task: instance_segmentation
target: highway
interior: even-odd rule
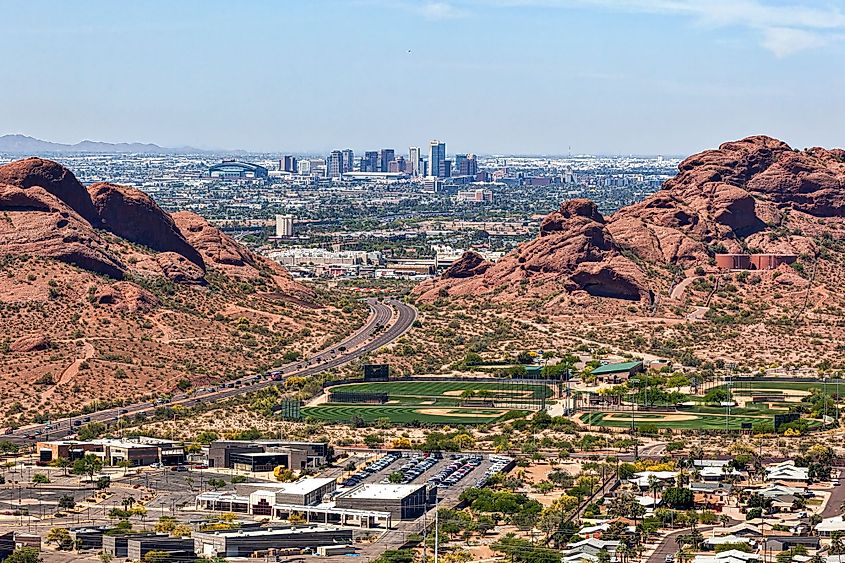
[[[263,375],[254,375],[231,381],[222,382],[211,388],[191,394],[183,393],[175,395],[169,402],[157,403],[147,402],[101,410],[87,415],[53,420],[48,424],[30,425],[7,434],[1,438],[20,445],[32,444],[39,440],[58,439],[74,434],[77,429],[74,425],[96,422],[108,423],[115,422],[121,417],[153,413],[157,407],[178,405],[189,407],[199,403],[206,403],[256,391],[276,384],[281,380],[294,376],[308,377],[346,364],[398,339],[410,329],[417,317],[416,309],[398,300],[392,299],[385,302],[372,298],[365,301],[370,309],[370,314],[364,325],[346,339],[309,358],[290,363]]]

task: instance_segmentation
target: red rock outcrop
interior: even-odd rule
[[[99,305],[110,306],[116,309],[130,313],[141,312],[147,312],[159,306],[160,302],[154,295],[142,288],[132,283],[126,282],[119,282],[107,285],[98,288],[93,295],[93,301]]]
[[[735,253],[751,247],[766,252],[814,253],[816,247],[810,238],[793,232],[785,239],[772,230],[787,226],[798,217],[805,217],[798,230],[818,225],[818,218],[845,217],[845,150],[814,148],[798,152],[781,141],[765,136],[753,136],[694,155],[681,162],[678,175],[666,182],[661,190],[639,203],[624,207],[605,220],[588,200],[568,201],[542,221],[538,238],[520,245],[494,265],[463,259],[439,279],[421,284],[415,291],[427,299],[443,294],[466,295],[497,290],[512,291],[516,283],[533,286],[544,285],[569,291],[585,290],[593,295],[637,299],[663,287],[676,269],[707,265],[716,247]]]
[[[165,212],[145,193],[134,188],[102,182],[89,186],[88,191],[99,221],[93,224],[97,227],[107,230],[127,240],[150,248],[158,252],[174,252],[183,256],[200,268],[204,268],[204,263],[199,253],[184,237],[170,216]]]
[[[671,263],[685,267],[708,260],[710,245],[721,244],[730,252],[738,252],[746,238],[783,223],[786,211],[793,210],[817,217],[845,216],[845,151],[816,148],[796,152],[781,141],[764,136],[753,136],[739,141],[724,143],[718,149],[705,151],[685,159],[679,166],[679,174],[665,183],[663,189],[641,202],[621,209],[609,219],[608,228],[618,242],[645,260],[661,264]]]
[[[193,212],[176,212],[171,215],[176,224],[191,245],[198,251],[209,268],[217,268],[232,276],[248,278],[255,278],[262,275],[269,276],[278,288],[305,301],[313,297],[313,291],[292,279],[289,273],[276,262],[255,254]]]
[[[21,337],[11,343],[9,351],[21,353],[44,350],[50,347],[50,340],[48,336],[41,334],[34,334]]]
[[[467,278],[483,274],[492,264],[479,254],[473,251],[466,251],[460,258],[449,266],[443,273],[441,277],[444,279],[460,279]]]
[[[37,186],[42,188],[64,203],[84,219],[89,222],[95,221],[97,215],[95,209],[85,188],[67,168],[53,161],[33,157],[0,166],[0,184],[6,184],[16,186],[23,189],[27,189]]]
[[[7,254],[23,254],[51,258],[118,279],[123,278],[127,269],[109,249],[107,242],[81,217],[65,203],[41,187],[35,186],[24,188],[8,185],[0,185],[0,252]]]
[[[163,252],[156,254],[155,260],[157,264],[164,276],[173,281],[178,283],[201,284],[205,283],[204,276],[205,272],[193,262],[189,260],[182,255],[175,252]]]
[[[582,199],[564,202],[559,210],[549,215],[542,223],[539,237],[520,245],[493,265],[479,260],[480,256],[465,256],[448,270],[449,274],[437,280],[424,283],[415,290],[429,300],[442,294],[444,289],[449,295],[467,295],[487,292],[504,287],[506,291],[515,291],[523,284],[552,286],[569,291],[582,290],[595,296],[637,300],[650,296],[646,276],[635,263],[624,256],[607,229],[605,221],[592,201]]]

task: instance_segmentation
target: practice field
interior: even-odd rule
[[[333,386],[326,391],[387,393],[391,399],[395,397],[414,397],[431,398],[448,397],[459,398],[462,393],[468,390],[491,397],[513,399],[535,399],[551,397],[552,391],[547,385],[529,383],[525,384],[506,381],[426,381],[415,380],[411,381],[396,381],[359,383]]]
[[[649,426],[659,428],[686,429],[725,429],[725,415],[679,411],[666,413],[646,412],[635,412],[634,419],[636,426]],[[598,412],[580,414],[581,423],[586,425],[625,428],[631,428],[631,412]],[[740,430],[743,422],[753,424],[772,420],[772,416],[760,416],[738,415],[731,414],[728,418],[727,429]]]
[[[370,394],[387,393],[388,404],[328,403],[305,407],[301,411],[303,416],[342,422],[351,420],[356,417],[368,422],[384,419],[394,423],[405,423],[418,422],[432,424],[482,424],[494,422],[509,413],[536,410],[544,400],[554,395],[552,389],[546,384],[504,381],[437,381],[410,380],[406,381],[371,382],[337,385],[326,389],[331,401],[331,393],[344,394],[366,393]],[[477,403],[462,405],[465,400]],[[472,392],[470,397],[466,396],[468,391]]]
[[[740,413],[735,413],[733,408],[728,416],[726,425],[724,409],[719,413],[706,407],[701,409],[687,410],[680,410],[676,412],[634,412],[635,427],[646,426],[659,428],[704,430],[715,429],[741,430],[743,423],[749,423],[753,425],[762,422],[772,422],[773,416],[748,414],[750,409],[737,409]],[[579,415],[581,423],[585,425],[624,428],[631,428],[631,412],[618,411],[616,412],[599,412],[583,413]],[[817,427],[820,421],[808,420],[810,427]]]
[[[350,421],[357,417],[366,422],[374,422],[380,419],[387,419],[393,423],[407,423],[418,422],[428,424],[485,424],[494,422],[510,412],[515,412],[511,409],[498,409],[488,408],[404,406],[384,405],[362,405],[336,404],[331,403],[310,407],[303,407],[302,416],[324,420],[342,422]]]

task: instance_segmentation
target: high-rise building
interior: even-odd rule
[[[342,175],[343,171],[342,152],[334,149],[326,160],[326,176],[333,178],[336,178]]]
[[[307,175],[311,173],[311,160],[300,160],[297,164],[297,170],[299,174],[303,175]]]
[[[454,175],[459,176],[475,176],[477,173],[477,161],[474,154],[456,154],[454,162]]]
[[[275,227],[275,237],[291,237],[293,234],[293,215],[287,215],[277,214],[275,217],[276,222]]]
[[[422,156],[420,147],[410,147],[409,151],[408,170],[411,176],[415,177],[422,175]]]
[[[363,159],[362,159],[360,168],[361,172],[375,172],[380,171],[379,166],[379,152],[375,151],[366,151]]]
[[[406,172],[407,168],[407,163],[403,156],[400,155],[393,160],[389,162],[388,167],[388,172],[397,173]]]
[[[354,154],[352,149],[344,149],[342,152],[342,173],[353,172]]]
[[[433,140],[430,142],[429,153],[429,159],[428,163],[429,171],[429,175],[440,177],[445,177],[440,175],[442,170],[444,170],[443,163],[446,158],[446,147],[445,143],[442,143],[437,140]]]
[[[280,171],[292,173],[297,173],[297,159],[293,156],[289,155],[285,155],[279,162],[279,167]]]
[[[379,172],[389,172],[389,164],[395,157],[395,150],[386,148],[379,151]]]
[[[452,161],[449,159],[442,159],[439,164],[439,168],[437,176],[443,178],[451,177],[452,165]]]

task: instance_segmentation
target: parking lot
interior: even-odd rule
[[[483,486],[487,479],[494,473],[502,470],[511,463],[510,459],[503,456],[475,454],[404,452],[391,452],[379,456],[345,479],[339,481],[339,488],[346,489],[367,483],[389,483],[392,475],[401,475],[401,482],[395,476],[393,481],[403,484],[425,484],[438,487],[440,498],[456,498],[467,488]]]

